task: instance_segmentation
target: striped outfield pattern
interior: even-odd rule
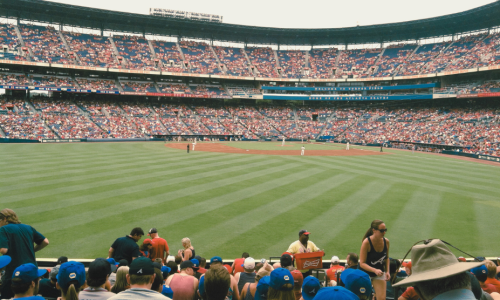
[[[15,210],[23,223],[32,225],[50,239],[50,245],[39,253],[37,257],[57,257],[64,255],[75,258],[105,257],[112,242],[118,237],[128,234],[133,227],[140,226],[146,231],[151,227],[158,228],[160,236],[166,238],[173,253],[181,248],[181,238],[190,237],[197,253],[208,258],[216,254],[226,258],[236,258],[246,251],[256,258],[278,256],[297,238],[300,228],[311,232],[311,240],[326,251],[327,258],[333,255],[345,257],[348,252],[359,252],[361,238],[373,219],[383,219],[389,230],[386,236],[391,240],[390,256],[401,258],[413,243],[424,238],[440,238],[473,255],[499,256],[500,232],[496,227],[500,213],[500,166],[487,165],[429,154],[392,150],[385,150],[393,154],[378,156],[314,156],[280,156],[252,155],[181,151],[165,147],[163,143],[146,143],[92,143],[70,144],[0,144],[0,209],[7,207]],[[237,147],[277,149],[278,143],[231,143]],[[313,145],[306,149],[336,149],[330,145]],[[300,144],[287,144],[286,150],[300,151]]]

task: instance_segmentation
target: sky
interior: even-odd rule
[[[477,0],[473,1],[455,0],[353,0],[346,1],[332,0],[299,1],[295,0],[253,0],[249,1],[233,0],[180,0],[176,1],[154,0],[118,0],[48,0],[48,1],[110,10],[143,14],[149,14],[149,8],[165,8],[184,11],[222,15],[224,23],[269,27],[290,28],[334,28],[349,27],[409,21],[445,15],[460,12],[491,3],[497,0]]]

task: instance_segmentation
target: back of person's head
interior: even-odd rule
[[[17,216],[17,214],[11,209],[6,208],[1,210],[0,211],[0,220],[5,220],[10,224],[19,224],[21,223]]]
[[[471,272],[474,274],[478,281],[483,282],[484,282],[487,280],[488,276],[488,270],[486,266],[484,265],[471,269]]]
[[[182,261],[182,257],[179,255],[175,255],[175,263],[179,265]]]
[[[372,235],[373,235],[373,231],[374,229],[378,229],[378,226],[384,223],[382,220],[375,219],[377,220],[373,220],[370,226],[370,227],[365,234],[363,238],[363,241],[368,237]]]
[[[226,268],[225,268],[219,264],[218,266],[217,264],[206,271],[205,276],[205,284],[204,284],[206,300],[224,300],[226,297],[231,284],[231,279],[229,273]]]
[[[441,294],[448,291],[458,289],[471,289],[471,284],[470,278],[467,272],[463,272],[458,274],[451,276],[443,278],[418,282],[414,286],[415,290],[425,299],[432,299]]]
[[[396,259],[390,259],[390,268],[389,266],[390,271],[390,275],[392,276],[398,272],[401,265],[400,261]]]
[[[40,277],[46,274],[48,270],[42,269],[38,269],[35,265],[31,263],[26,263],[28,264],[23,264],[16,268],[12,276],[11,287],[12,291],[15,295],[30,296],[38,294],[38,285]],[[30,289],[33,285],[34,282],[34,287],[32,291],[27,295]]]
[[[201,268],[205,268],[206,266],[206,258],[202,257],[199,258],[200,266]]]
[[[127,266],[121,266],[123,267],[119,267],[116,274],[116,278],[115,283],[111,289],[111,293],[112,292],[116,294],[129,288],[129,285],[127,281],[127,275],[129,272],[129,267]]]
[[[291,273],[294,279],[294,289],[295,291],[299,291],[302,289],[303,281],[304,280],[303,277],[302,272],[301,272],[298,270],[292,270]]]
[[[268,292],[268,296],[267,300],[295,300],[295,295],[293,291],[294,283],[294,279],[291,273],[288,269],[282,268],[277,268],[271,272],[270,277],[270,283]]]
[[[352,253],[348,253],[349,259],[349,260],[351,263],[351,265],[357,265],[359,260],[358,254],[350,252]]]
[[[178,270],[178,266],[175,262],[171,261],[169,262],[165,265],[171,269],[170,274],[171,275],[176,274]]]
[[[163,283],[163,275],[160,269],[154,268],[155,276],[155,278],[151,287],[151,290],[160,292],[161,294]]]
[[[247,258],[250,257],[249,253],[245,252],[244,251],[241,257],[243,258]]]
[[[140,227],[136,227],[132,229],[130,235],[133,236],[141,235],[142,236],[144,235],[144,231]]]
[[[187,237],[186,237],[181,240],[181,241],[184,247],[187,248],[191,247],[192,246],[191,243],[190,239]]]
[[[95,288],[99,287],[104,284],[105,284],[108,279],[108,277],[111,273],[111,265],[106,259],[102,258],[98,258],[91,262],[88,269],[88,273],[87,286]]]
[[[129,273],[130,285],[143,285],[152,284],[152,278],[155,273],[155,269],[153,263],[149,258],[143,257],[135,258],[130,265],[129,269]]]
[[[154,263],[157,263],[161,265],[159,266],[163,266],[163,260],[160,258],[156,258],[154,261]]]
[[[262,278],[266,276],[270,275],[271,272],[272,271],[265,268],[260,268],[259,271],[257,271],[255,279],[255,282],[257,282]]]
[[[57,265],[64,264],[62,263],[68,262],[68,257],[64,256],[60,256],[62,257],[59,257],[57,261]]]
[[[69,300],[78,300],[78,294],[80,287],[85,284],[86,277],[85,268],[83,264],[78,262],[71,261],[62,264],[59,269],[57,277],[57,285],[61,288],[62,294],[62,298]]]
[[[488,278],[494,278],[497,273],[497,267],[494,262],[493,262],[490,260],[485,260],[485,266],[487,267],[488,273]]]

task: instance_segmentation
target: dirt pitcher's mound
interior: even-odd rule
[[[226,153],[251,154],[270,155],[300,155],[301,151],[299,150],[262,150],[242,149],[229,146],[224,144],[212,143],[200,143],[195,146],[195,151],[215,152]],[[309,150],[305,149],[305,156],[350,156],[373,155],[383,155],[387,153],[366,150],[353,149],[349,150]],[[187,145],[186,143],[167,143],[165,146],[186,151]],[[192,144],[189,142],[190,151],[192,151]]]

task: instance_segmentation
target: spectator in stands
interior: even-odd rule
[[[153,244],[152,246],[152,241],[149,239],[144,239],[142,245],[139,247],[140,255],[141,256],[149,258],[151,258],[152,250]]]
[[[337,284],[336,279],[337,281],[337,273],[342,272],[345,268],[339,264],[340,261],[338,256],[333,256],[331,260],[331,264],[329,269],[326,271],[326,275],[328,279],[327,283],[328,283],[329,286],[336,286]]]
[[[485,283],[488,277],[488,270],[486,266],[485,265],[481,265],[481,266],[471,269],[471,271],[479,282],[482,289],[484,291],[490,294],[494,292],[498,292],[498,291],[494,285]]]
[[[116,262],[122,259],[126,259],[129,265],[131,264],[132,260],[140,256],[140,252],[137,243],[142,237],[144,234],[143,230],[139,227],[137,227],[132,229],[131,233],[127,236],[116,239],[114,243],[111,246],[109,250],[109,258],[114,258]]]
[[[228,298],[234,300],[238,300],[240,299],[239,295],[240,295],[237,282],[233,276],[232,275],[230,276],[231,280],[231,284],[228,293]],[[215,256],[211,258],[210,263],[210,268],[214,267],[213,266],[222,265],[223,262],[221,257],[217,256]]]
[[[108,299],[118,300],[129,299],[168,299],[163,295],[156,291],[152,291],[151,287],[155,279],[155,269],[152,261],[148,258],[140,257],[133,260],[129,268],[129,273],[127,276],[127,280],[130,285],[130,289],[125,290]]]
[[[204,288],[207,300],[223,300],[227,297],[229,289],[231,285],[231,280],[230,275],[225,268],[221,267],[219,264],[214,267],[209,268],[204,276]]]
[[[160,268],[155,267],[154,270],[155,274],[155,278],[151,287],[152,292],[153,291],[157,291],[157,292],[162,294],[163,296],[163,293],[162,293],[164,285],[162,284],[164,283],[163,278],[163,274]]]
[[[204,257],[196,256],[196,257],[200,263],[199,269],[198,269],[197,273],[201,273],[202,274],[206,273],[206,259]],[[233,271],[234,273],[234,270]]]
[[[476,299],[471,290],[471,281],[469,275],[466,271],[484,264],[484,262],[474,263],[462,263],[458,262],[455,256],[440,239],[426,240],[424,245],[413,246],[411,251],[412,271],[412,275],[396,284],[393,287],[413,285],[421,300],[429,300],[438,297],[441,299],[468,299],[472,300]]]
[[[316,277],[312,276],[308,276],[303,279],[302,290],[302,298],[305,300],[313,300],[316,295],[322,287],[321,283],[320,282]]]
[[[359,267],[358,263],[358,259],[359,259],[357,254],[351,252],[350,254],[349,252],[346,258],[346,267],[344,268],[351,268],[356,269]]]
[[[68,257],[64,256],[60,256],[62,257],[59,257],[57,261],[57,265],[60,265],[66,262],[68,262]]]
[[[31,263],[37,266],[35,255],[36,252],[46,247],[49,243],[48,239],[29,225],[22,224],[13,210],[7,208],[0,210],[0,253],[3,255],[9,255],[11,258],[11,262],[6,266],[3,283],[2,284],[0,293],[2,298],[6,299],[10,298],[14,295],[10,288],[12,275],[15,269],[21,265],[28,263]]]
[[[295,300],[300,300],[302,297],[302,288],[304,279],[301,272],[298,270],[292,270],[291,273],[294,279],[294,287],[293,289],[295,297]]]
[[[283,268],[279,268],[272,271],[270,275],[270,281],[267,300],[294,300],[295,296],[293,291],[294,281],[293,277],[290,271]],[[304,282],[306,279],[304,277]]]
[[[299,233],[299,240],[296,241],[291,244],[286,252],[287,252],[293,255],[299,253],[305,253],[316,252],[321,251],[314,243],[309,241],[309,235],[310,233],[306,230],[300,230]],[[312,274],[312,270],[299,270],[303,273],[304,277],[308,276]],[[324,257],[324,252],[323,255]]]
[[[182,244],[184,249],[178,251],[178,256],[179,254],[182,258],[182,261],[185,261],[190,260],[190,259],[195,257],[195,250],[191,243],[190,239],[186,237],[182,239]]]
[[[356,294],[355,294],[343,287],[337,286],[333,287],[326,287],[321,289],[317,294],[314,299],[315,300],[359,300],[359,299]]]
[[[360,252],[360,269],[368,273],[371,278],[377,299],[378,300],[385,300],[386,296],[386,281],[389,280],[390,276],[388,272],[390,263],[389,254],[389,246],[390,248],[389,240],[384,237],[387,230],[386,226],[382,220],[374,220],[364,236]]]
[[[241,290],[240,299],[254,300],[257,289],[257,286],[260,280],[264,277],[269,275],[273,269],[266,261],[261,268],[257,272],[253,282],[246,283],[242,288]],[[302,278],[302,275],[299,270],[300,278]]]
[[[153,261],[156,257],[162,259],[164,265],[165,263],[166,265],[166,259],[169,254],[169,249],[167,241],[159,236],[156,228],[151,228],[148,233],[148,236],[151,236],[152,242],[152,252],[150,256],[150,257]]]
[[[111,273],[111,265],[106,259],[102,258],[98,258],[90,263],[88,270],[87,287],[79,293],[79,300],[102,300],[107,299],[115,295],[107,289],[110,289],[109,277]]]
[[[268,298],[268,294],[270,283],[270,275],[266,276],[265,276],[259,280],[259,282],[257,285],[257,289],[254,298],[256,300],[267,300]]]
[[[240,258],[235,259],[231,267],[232,267],[233,271],[233,275],[239,272],[244,272],[243,264],[246,258],[250,257],[250,255],[246,252],[244,252]]]
[[[59,270],[57,277],[57,285],[61,290],[61,300],[78,300],[78,293],[80,288],[85,284],[86,278],[85,268],[83,264],[79,262],[71,261],[62,264]]]
[[[255,260],[251,257],[249,257],[245,259],[243,264],[244,272],[239,272],[234,275],[234,277],[238,283],[238,289],[241,293],[245,284],[254,282],[255,280],[256,273],[255,272]]]
[[[130,288],[130,284],[127,280],[127,276],[129,273],[129,267],[127,266],[122,266],[118,268],[116,275],[116,280],[114,285],[112,286],[111,291],[112,293],[117,294]]]
[[[395,289],[391,286],[394,284],[402,280],[402,278],[398,278],[397,276],[401,265],[400,261],[396,259],[390,259],[390,278],[391,279],[386,282],[386,298],[389,299],[398,299],[400,295],[401,296],[403,291],[399,289],[398,294],[399,295],[395,295]]]
[[[38,294],[39,282],[40,278],[48,271],[44,269],[38,269],[35,265],[31,263],[21,265],[15,269],[12,278],[12,282],[11,286],[15,299],[20,299],[24,298],[32,300],[41,300],[45,298],[38,296],[33,296]],[[5,299],[3,295],[1,297]]]
[[[494,285],[498,292],[500,293],[500,281],[495,278],[495,277],[497,273],[497,266],[490,260],[486,260],[485,263],[485,265],[487,268],[488,269],[487,278],[485,282],[486,284],[490,284]]]
[[[51,269],[49,278],[41,279],[39,285],[39,291],[38,291],[41,296],[48,298],[56,298],[60,297],[61,293],[60,290],[58,290],[56,286],[57,280],[57,276],[60,266],[59,264],[57,265]]]
[[[195,294],[198,286],[199,281],[194,276],[195,273],[193,268],[194,264],[189,260],[183,261],[180,265],[180,273],[178,273],[168,277],[165,283],[165,285],[169,286],[173,291],[174,295],[174,300],[181,299],[194,299]]]
[[[370,300],[372,297],[372,285],[371,280],[367,273],[362,271],[358,269],[347,269],[341,273],[341,277],[342,281],[345,285],[345,288],[352,292],[358,296],[360,300]]]

